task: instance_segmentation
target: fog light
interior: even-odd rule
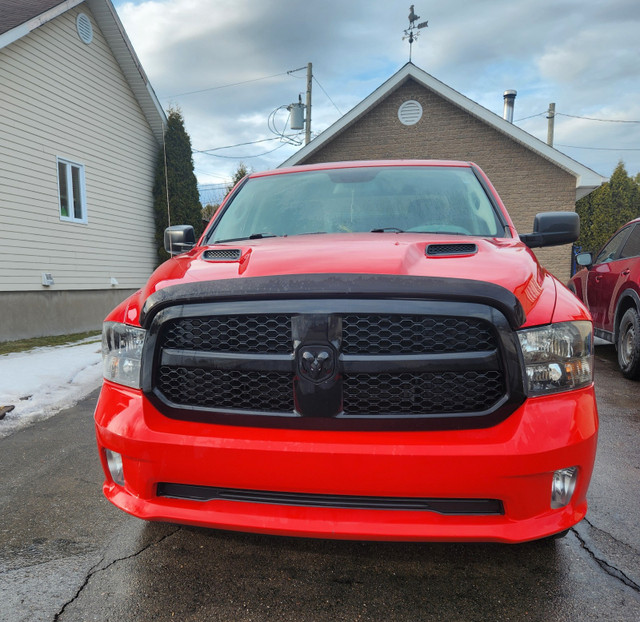
[[[566,506],[570,501],[575,489],[578,471],[578,467],[572,467],[555,471],[553,475],[551,494],[551,508],[556,509]]]
[[[124,486],[123,464],[121,455],[108,449],[105,449],[105,452],[108,468],[112,479],[117,485]]]

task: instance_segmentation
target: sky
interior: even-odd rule
[[[38,348],[25,352],[0,355],[0,406],[16,406],[0,422],[0,439],[38,421],[48,418],[73,405],[100,386],[102,380],[101,337],[95,337],[76,344],[63,346]]]
[[[307,62],[313,66],[311,131],[315,136],[363,100],[409,60],[409,42],[401,40],[408,25],[409,2],[393,0],[114,0],[115,7],[163,108],[180,107],[194,150],[195,173],[200,184],[213,185],[210,197],[229,180],[241,161],[254,172],[273,168],[296,152],[303,135],[289,130],[287,105],[305,99]],[[636,0],[472,0],[416,0],[417,23],[429,22],[412,46],[412,63],[462,94],[501,116],[504,90],[517,89],[514,120],[518,126],[546,142],[548,104],[556,103],[555,148],[608,178],[620,160],[632,176],[640,172],[640,3]]]

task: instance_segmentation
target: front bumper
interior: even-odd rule
[[[97,440],[105,475],[104,494],[119,508],[141,519],[172,522],[224,529],[305,537],[376,540],[521,542],[541,538],[568,529],[583,518],[587,509],[586,495],[595,459],[598,421],[593,387],[529,400],[504,421],[492,428],[450,431],[352,432],[255,428],[180,421],[165,417],[138,391],[104,381],[95,415]],[[320,507],[219,499],[206,501],[158,496],[158,483],[182,484],[252,491],[376,497],[450,499],[494,499],[503,502],[503,515],[456,515],[429,511]],[[550,509],[552,472],[570,466],[578,466],[577,486],[569,504],[562,509]],[[122,454],[125,486],[114,484],[107,469],[104,448]]]

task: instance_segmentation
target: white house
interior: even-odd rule
[[[142,286],[156,264],[152,191],[156,163],[162,142],[166,118],[110,0],[0,0],[0,341],[97,329],[108,310]]]

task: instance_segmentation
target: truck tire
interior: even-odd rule
[[[630,308],[624,314],[621,320],[618,333],[617,348],[618,363],[623,376],[630,379],[636,379],[640,377],[640,317],[636,308]]]

